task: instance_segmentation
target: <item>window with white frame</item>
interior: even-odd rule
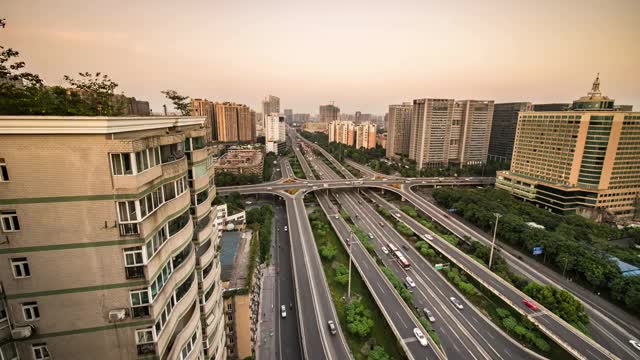
[[[156,336],[159,336],[161,332],[164,328],[174,309],[176,304],[176,300],[174,294],[172,294],[162,310],[159,317],[154,326]]]
[[[13,232],[20,231],[20,225],[17,214],[15,210],[4,210],[0,212],[0,217],[2,224],[2,228],[3,232]]]
[[[37,302],[25,302],[27,303],[22,303],[22,308],[23,314],[25,321],[31,321],[38,320],[40,316],[39,310]]]
[[[136,164],[136,168],[138,174],[154,166],[156,161],[155,158],[155,152],[151,149],[146,149],[141,151],[135,152]]]
[[[0,158],[0,182],[4,182],[9,181],[9,178],[7,165],[4,159],[5,158]]]
[[[10,260],[12,268],[14,278],[25,278],[30,277],[30,271],[28,261],[26,257],[22,257],[18,258],[11,258]]]
[[[180,360],[184,360],[188,358],[188,357],[196,346],[198,338],[198,330],[196,330],[186,344],[182,347],[180,355]]]
[[[123,249],[124,254],[125,268],[125,272],[127,279],[142,278],[144,277],[144,256],[143,251],[141,246],[136,246]]]
[[[157,295],[162,289],[172,274],[174,269],[173,268],[171,259],[162,267],[162,269],[153,281],[152,281],[150,286],[152,301],[156,298]]]
[[[141,221],[157,209],[166,202],[184,193],[187,189],[185,185],[186,179],[184,176],[175,181],[164,185],[152,190],[148,194],[137,200],[117,201],[118,214],[120,223],[132,223]]]
[[[39,360],[51,359],[46,343],[39,343],[35,344],[32,344],[32,349],[34,357],[34,359]]]
[[[119,219],[121,223],[131,222],[135,222],[139,220],[137,214],[136,201],[130,200],[128,201],[122,201],[118,202],[118,207]]]
[[[145,245],[146,249],[146,256],[148,262],[164,244],[168,238],[168,224],[164,224],[149,240]]]
[[[136,332],[136,344],[146,344],[155,342],[155,340],[153,328],[149,328],[141,329],[137,329]]]
[[[134,175],[134,170],[132,164],[131,157],[131,153],[112,153],[111,156],[112,174],[117,176],[120,175]]]

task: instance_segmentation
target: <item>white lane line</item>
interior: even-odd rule
[[[403,339],[403,342],[408,343],[415,342],[418,340],[415,337],[413,338],[407,338]]]
[[[404,327],[408,329],[409,328],[402,318],[402,316],[397,312],[395,312],[398,317],[399,321],[403,324]]]

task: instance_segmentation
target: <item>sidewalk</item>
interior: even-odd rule
[[[258,327],[256,341],[256,359],[261,360],[276,360],[276,351],[275,322],[278,320],[274,318],[276,313],[273,306],[277,306],[274,302],[276,271],[274,266],[270,266],[264,270],[264,274],[261,280],[261,293],[260,308],[258,313],[259,317]]]

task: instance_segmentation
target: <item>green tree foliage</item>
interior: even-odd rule
[[[640,276],[636,276],[626,277],[620,276],[611,283],[611,290],[613,298],[626,305],[630,309],[640,309]]]
[[[124,114],[126,104],[126,100],[124,96],[116,96],[115,89],[119,86],[107,74],[103,74],[99,72],[94,73],[86,72],[80,72],[77,79],[67,75],[64,76],[65,81],[79,94],[89,108],[93,110],[97,115],[108,116],[118,116]]]
[[[402,299],[408,304],[411,305],[413,297],[413,295],[404,285],[402,281],[395,274],[391,269],[387,267],[382,267],[382,271],[391,283],[399,294]]]
[[[589,318],[584,309],[583,305],[575,297],[565,290],[559,289],[549,285],[542,285],[533,282],[525,286],[523,291],[545,307],[569,323],[581,330],[585,330],[589,322]]]
[[[167,99],[171,100],[173,105],[176,110],[180,111],[181,115],[185,116],[190,115],[191,109],[191,104],[188,96],[180,95],[177,91],[173,90],[165,90],[160,93],[164,94]]]
[[[347,329],[350,333],[363,338],[369,335],[374,324],[374,322],[371,317],[370,311],[358,300],[354,299],[345,306]]]
[[[246,220],[247,224],[254,224],[259,228],[260,244],[260,262],[264,262],[267,258],[269,254],[272,234],[272,227],[273,211],[271,205],[262,205],[261,207],[249,209],[246,213]]]
[[[327,245],[320,246],[320,255],[325,259],[330,261],[331,260],[336,256],[337,252],[337,250],[335,246],[331,244],[325,244]]]
[[[348,283],[348,267],[341,263],[339,263],[335,265],[336,281],[342,285],[347,285]]]
[[[220,187],[225,186],[245,185],[261,183],[262,179],[258,175],[252,174],[235,174],[228,172],[220,172],[215,175],[215,184]]]
[[[395,227],[402,235],[407,236],[414,236],[414,232],[408,226],[401,222],[397,222]]]
[[[386,353],[385,349],[383,347],[379,346],[375,346],[369,353],[367,359],[368,360],[390,360],[392,359],[390,355]]]
[[[415,208],[412,207],[408,205],[402,205],[399,209],[408,215],[413,218],[417,218],[418,216],[417,212],[416,212]]]
[[[265,156],[263,164],[263,181],[270,181],[273,171],[273,162],[277,160],[277,155],[273,152],[268,152]]]

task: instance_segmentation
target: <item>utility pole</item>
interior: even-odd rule
[[[496,238],[497,228],[499,219],[502,215],[498,213],[494,213],[495,217],[496,215],[496,220],[495,224],[494,229],[492,244],[490,253],[489,266],[488,265],[489,270],[491,269],[493,256]]]
[[[350,232],[348,240],[349,240],[348,246],[349,260],[348,281],[348,290],[347,299],[350,303],[351,297],[351,275],[352,261],[351,246],[353,239],[352,240],[353,234],[353,232]]]
[[[565,259],[565,263],[563,271],[563,278],[565,278],[565,273],[568,265],[568,261],[569,259],[567,256]]]

